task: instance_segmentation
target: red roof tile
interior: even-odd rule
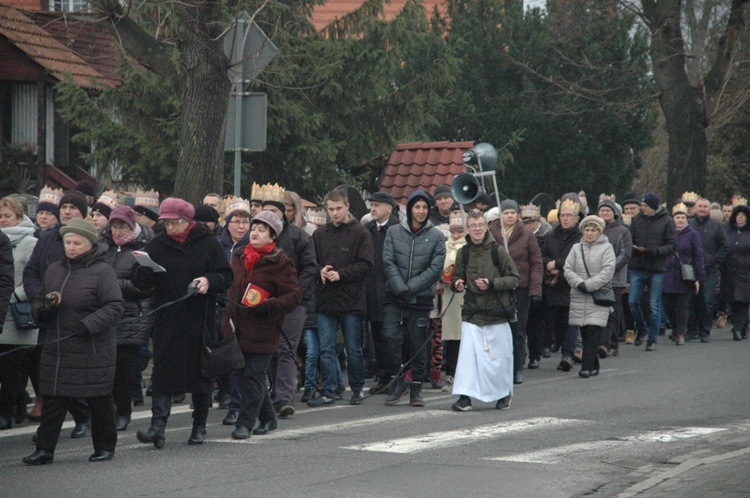
[[[475,146],[474,142],[444,142],[417,142],[398,145],[391,155],[383,173],[381,181],[380,190],[390,193],[398,203],[405,204],[408,198],[415,190],[422,189],[432,194],[438,186],[451,184],[455,175],[467,172],[462,160],[463,153]]]
[[[328,0],[322,5],[316,6],[313,11],[311,17],[311,21],[317,31],[321,31],[331,23],[351,13],[363,5],[366,0]],[[406,0],[385,0],[383,3],[383,14],[382,18],[385,20],[392,20],[402,11]],[[443,16],[446,12],[446,8],[444,0],[423,0],[423,5],[426,10],[428,18],[432,16],[436,5]]]
[[[93,68],[81,58],[43,29],[36,25],[29,17],[18,11],[4,6],[0,6],[0,35],[5,37],[58,80],[64,79],[66,75],[70,74],[75,82],[82,87],[89,88],[95,88],[97,83],[111,85],[102,74]]]

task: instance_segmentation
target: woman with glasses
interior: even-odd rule
[[[213,379],[203,377],[201,371],[201,353],[204,337],[215,336],[215,318],[216,296],[227,289],[232,280],[232,272],[221,245],[209,229],[193,220],[195,210],[192,204],[178,198],[168,198],[161,204],[159,217],[165,228],[165,232],[156,236],[144,248],[154,262],[163,267],[166,271],[155,272],[149,267],[137,266],[134,273],[134,284],[143,289],[154,289],[155,307],[181,299],[189,292],[196,292],[188,298],[167,306],[155,314],[153,337],[154,356],[151,427],[146,431],[138,431],[137,436],[142,443],[151,443],[157,448],[163,448],[165,441],[164,432],[171,408],[172,396],[191,392],[193,404],[193,428],[187,443],[192,445],[203,444],[206,432],[205,426],[211,401]]]
[[[125,301],[123,319],[117,325],[117,358],[113,393],[116,407],[116,427],[118,431],[125,431],[131,419],[132,408],[133,380],[135,372],[135,360],[139,347],[146,345],[151,334],[152,318],[140,318],[151,310],[150,293],[136,287],[131,280],[132,270],[136,262],[132,252],[136,250],[142,250],[153,236],[152,230],[137,224],[135,211],[129,206],[119,205],[109,215],[109,225],[101,233],[101,238],[109,246],[104,260],[116,270],[117,281]]]

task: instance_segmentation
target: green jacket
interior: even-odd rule
[[[499,267],[495,266],[491,253],[494,244],[494,240],[488,231],[481,244],[474,244],[467,234],[468,243],[458,251],[454,273],[452,279],[452,286],[455,291],[455,282],[459,279],[464,279],[466,290],[462,312],[462,320],[479,326],[483,326],[509,322],[515,315],[515,301],[513,291],[519,284],[520,278],[516,266],[503,246],[497,245]],[[483,291],[478,288],[473,281],[478,278],[488,278],[490,282],[489,289]],[[464,263],[465,259],[464,251],[469,251],[468,264]]]

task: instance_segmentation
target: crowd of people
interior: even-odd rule
[[[425,406],[422,391],[426,384],[458,397],[451,408],[458,412],[473,410],[472,399],[507,410],[526,369],[535,370],[554,353],[560,354],[557,370],[566,373],[580,363],[579,377],[589,379],[600,374],[600,360],[617,355],[623,343],[654,351],[665,336],[679,347],[692,340],[709,343],[714,322],[722,329],[731,318],[733,340],[748,339],[750,295],[750,209],[739,196],[723,207],[688,191],[670,206],[653,193],[628,194],[620,204],[614,196],[602,195],[594,207],[581,192],[566,193],[544,217],[539,206],[505,199],[495,208],[485,195],[466,207],[455,202],[451,185],[415,191],[400,206],[387,191],[369,195],[369,213],[359,220],[353,215],[346,188],[333,190],[324,196],[324,213],[306,211],[300,196],[277,185],[254,185],[249,199],[208,193],[200,206],[172,196],[161,202],[156,191],[120,195],[109,190],[96,197],[93,186],[84,181],[68,192],[44,187],[32,222],[21,202],[12,196],[0,199],[0,310],[6,317],[0,339],[0,431],[27,419],[41,423],[35,436],[36,451],[22,460],[29,465],[50,464],[68,411],[76,423],[70,437],[83,437],[91,430],[94,450],[89,462],[112,460],[119,432],[128,431],[133,406],[143,403],[142,373],[152,356],[150,427],[135,434],[139,442],[163,449],[172,405],[190,393],[193,425],[187,444],[200,445],[206,438],[208,412],[215,399],[228,412],[221,424],[233,427],[231,438],[242,440],[278,429],[278,419],[295,415],[298,389],[300,402],[317,409],[344,401],[347,373],[351,406],[381,394],[385,405]],[[245,365],[213,378],[201,368],[206,345],[235,337]],[[29,303],[35,324],[28,326],[19,315]],[[32,411],[27,411],[29,379],[36,395]],[[365,392],[368,377],[377,382]]]

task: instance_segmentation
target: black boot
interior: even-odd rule
[[[165,437],[164,432],[171,409],[172,399],[170,395],[156,394],[152,394],[152,416],[151,425],[146,432],[138,430],[137,435],[138,440],[143,443],[153,443],[157,449],[163,448],[165,444]]]
[[[190,436],[188,440],[188,445],[198,445],[203,444],[207,432],[204,424],[203,426],[197,425],[193,425],[192,431]]]
[[[421,396],[421,392],[423,383],[421,382],[412,382],[410,386],[410,406],[417,407],[424,407],[425,403]]]

